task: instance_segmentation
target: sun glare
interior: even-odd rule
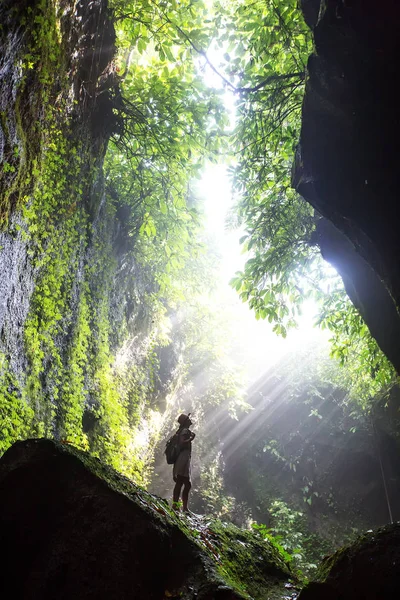
[[[249,385],[290,352],[309,344],[319,342],[328,346],[328,333],[314,327],[318,306],[312,301],[305,301],[298,322],[298,328],[289,330],[285,339],[273,333],[273,325],[266,321],[256,320],[255,315],[230,286],[229,282],[237,271],[243,270],[247,257],[242,251],[239,241],[245,232],[240,228],[228,228],[227,218],[233,202],[227,162],[223,156],[218,164],[208,163],[204,169],[202,176],[197,185],[197,193],[202,199],[205,216],[206,228],[220,256],[219,269],[220,283],[217,300],[219,307],[223,306],[232,324],[232,345],[231,356],[233,360],[247,371]],[[210,87],[222,89],[223,81],[203,58],[199,65],[205,83]],[[235,103],[235,93],[225,87],[223,101],[230,117],[230,127],[233,128],[236,120]],[[207,53],[208,61],[218,69],[225,50],[211,46]],[[335,272],[327,266],[329,277]]]
[[[253,312],[239,298],[237,294],[229,285],[230,280],[238,270],[242,270],[247,257],[242,253],[239,241],[244,232],[239,229],[229,229],[226,224],[227,215],[231,207],[232,197],[226,164],[219,164],[208,164],[198,185],[198,193],[203,199],[207,231],[211,234],[220,255],[220,286],[218,292],[218,304],[224,306],[229,314],[232,322],[232,338],[234,342],[232,357],[247,370],[250,383],[258,378],[268,369],[290,352],[307,344],[319,341],[327,343],[329,334],[314,327],[317,310],[316,304],[312,301],[304,301],[302,313],[298,320],[298,328],[289,331],[285,339],[273,333],[273,325],[266,321],[256,320]]]

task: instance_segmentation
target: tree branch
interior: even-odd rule
[[[288,79],[297,78],[303,81],[305,77],[305,71],[300,71],[300,72],[278,75],[271,75],[261,82],[255,86],[251,87],[246,87],[234,88],[236,92],[242,92],[251,93],[256,92],[271,83],[278,81],[286,80]]]
[[[220,77],[222,81],[231,88],[234,93],[254,93],[271,83],[278,81],[296,78],[304,81],[305,75],[305,71],[298,72],[280,75],[271,75],[253,87],[237,87],[216,69],[209,59],[205,51],[199,49],[185,32],[176,24],[171,22],[171,23],[186,40],[197,53],[202,56],[208,65],[216,75]]]

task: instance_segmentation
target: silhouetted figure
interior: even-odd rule
[[[183,509],[186,513],[188,510],[188,499],[191,486],[191,441],[195,438],[195,434],[188,429],[192,423],[190,419],[189,415],[181,414],[178,418],[178,422],[180,426],[178,431],[180,451],[173,467],[173,478],[176,483],[173,492],[173,507],[177,510],[182,488],[183,487],[182,497]]]

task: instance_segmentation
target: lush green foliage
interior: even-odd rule
[[[332,356],[337,359],[343,368],[337,381],[349,390],[349,398],[365,410],[370,410],[376,400],[388,392],[396,380],[396,375],[393,367],[372,337],[364,321],[350,301],[345,292],[341,281],[338,276],[332,279],[329,292],[316,292],[321,302],[321,309],[318,320],[319,325],[323,328],[328,328],[333,334],[331,339],[332,349]]]
[[[281,500],[274,500],[270,505],[269,511],[271,516],[271,526],[269,527],[263,524],[253,523],[252,527],[263,539],[267,539],[281,547],[282,552],[286,553],[288,560],[292,566],[300,570],[308,577],[317,567],[324,555],[330,552],[332,549],[330,542],[322,538],[317,534],[311,533],[305,516],[303,512],[290,508],[286,503]]]
[[[288,327],[295,327],[304,300],[311,297],[321,305],[319,323],[333,331],[332,355],[348,366],[353,378],[354,394],[365,406],[379,390],[393,381],[393,369],[379,349],[362,320],[347,298],[341,281],[337,276],[329,290],[326,280],[330,278],[312,238],[316,217],[313,209],[291,187],[291,169],[300,132],[302,102],[308,57],[312,50],[311,33],[304,22],[296,0],[277,2],[270,0],[264,3],[235,2],[229,5],[227,17],[234,26],[228,24],[220,43],[228,45],[225,68],[230,78],[230,86],[236,90],[238,116],[233,138],[237,162],[231,167],[234,191],[237,196],[236,214],[231,219],[245,231],[240,241],[248,257],[244,270],[236,274],[230,283],[255,312],[256,318],[267,319],[273,324],[276,333],[286,337]]]
[[[124,118],[124,130],[116,135],[108,153],[106,167],[109,190],[118,197],[118,202],[130,208],[129,233],[135,243],[135,257],[142,270],[154,284],[151,291],[170,300],[182,300],[195,277],[189,263],[201,249],[195,233],[199,225],[199,215],[191,190],[192,180],[198,176],[205,157],[213,158],[222,146],[221,130],[226,122],[226,116],[217,92],[207,88],[196,68],[196,55],[189,40],[206,43],[213,30],[212,22],[206,18],[207,8],[202,2],[165,5],[144,1],[140,3],[114,3],[117,19],[119,37],[122,98],[121,105],[118,109]],[[205,285],[198,279],[197,286]]]
[[[89,131],[82,127],[79,141],[73,122],[62,122],[66,105],[59,99],[54,109],[48,107],[41,122],[40,155],[32,165],[30,186],[33,193],[25,196],[24,225],[14,231],[25,241],[36,280],[24,333],[28,371],[13,387],[5,383],[2,406],[12,392],[15,409],[2,415],[5,429],[14,421],[16,435],[47,435],[85,449],[140,482],[146,479],[160,422],[154,414],[160,365],[158,353],[163,346],[182,348],[178,365],[164,394],[187,388],[199,364],[203,364],[206,383],[197,390],[194,402],[215,406],[225,400],[232,412],[236,404],[237,376],[225,360],[210,307],[195,299],[188,308],[188,298],[202,291],[206,280],[212,288],[211,262],[199,233],[200,214],[190,187],[206,157],[213,158],[221,144],[215,133],[226,122],[217,93],[210,92],[196,73],[193,47],[174,19],[192,33],[203,20],[206,8],[200,4],[175,7],[173,18],[154,4],[132,5],[136,17],[118,21],[121,55],[126,45],[132,56],[125,62],[120,58],[122,96],[113,109],[124,116],[125,129],[117,132],[106,159],[106,195],[97,195],[100,167],[91,149]],[[173,331],[168,313],[183,315],[182,303],[186,303],[184,329]],[[63,82],[63,66],[55,53],[53,59],[59,80]],[[47,30],[39,39],[43,53],[50,52]],[[26,429],[17,428],[21,412],[26,411]],[[39,58],[32,52],[25,68],[29,71]],[[4,367],[4,381],[11,381],[12,374]],[[15,439],[6,435],[4,449]],[[55,21],[45,23],[55,30]],[[38,32],[45,25],[40,19]],[[121,17],[115,4],[117,19]]]
[[[314,225],[314,212],[290,189],[290,170],[299,129],[306,60],[310,50],[310,35],[301,18],[296,1],[252,3],[237,1],[216,8],[216,14],[203,2],[158,3],[146,0],[135,2],[113,0],[119,47],[118,64],[121,92],[113,97],[113,108],[118,126],[105,161],[105,196],[95,193],[101,169],[85,127],[80,140],[65,114],[66,106],[59,101],[54,110],[47,107],[39,129],[19,116],[20,137],[24,140],[25,163],[19,161],[20,148],[14,148],[2,172],[22,193],[24,226],[16,233],[26,241],[36,280],[28,317],[23,328],[28,371],[25,378],[16,379],[3,355],[0,364],[0,413],[3,435],[2,452],[17,438],[33,434],[57,437],[83,448],[140,482],[147,480],[160,424],[155,408],[159,404],[182,406],[190,403],[198,416],[204,507],[221,515],[237,510],[233,498],[223,494],[222,461],[218,446],[217,408],[234,418],[246,408],[242,387],[242,375],[229,358],[222,318],[223,306],[217,311],[204,292],[214,286],[213,260],[201,235],[201,212],[192,186],[206,159],[215,161],[220,152],[227,152],[228,121],[219,91],[206,87],[198,65],[209,63],[207,52],[212,45],[222,48],[221,79],[237,96],[238,122],[230,142],[234,191],[237,196],[237,221],[245,230],[242,241],[251,258],[232,284],[255,311],[258,318],[267,318],[282,336],[294,324],[302,299],[312,294],[323,302],[320,323],[334,332],[334,354],[349,367],[345,377],[364,407],[373,393],[391,381],[392,373],[356,312],[350,306],[338,284],[329,292],[318,283],[325,277],[315,248],[309,244]],[[60,53],[58,26],[48,2],[42,2],[36,17],[31,51],[24,58],[21,92],[37,71],[36,106],[50,105],[53,70],[61,83],[65,78]],[[286,456],[276,439],[264,443],[265,452],[270,452],[281,465],[295,473],[300,456]],[[281,529],[276,525],[273,533],[291,535],[291,550],[297,545],[289,525],[299,515],[278,507]],[[161,355],[164,347],[176,356],[165,385]],[[304,484],[305,503],[310,505],[315,494],[309,481]],[[8,199],[2,210],[5,221],[9,210]]]
[[[0,426],[1,430],[0,447],[0,455],[13,443],[19,439],[24,438],[28,435],[31,430],[34,413],[32,409],[25,403],[18,392],[18,383],[11,374],[4,354],[0,353]]]
[[[238,273],[232,282],[242,298],[255,310],[257,318],[266,318],[275,323],[275,331],[285,336],[287,326],[293,325],[295,313],[303,299],[303,279],[308,273],[314,253],[309,247],[310,235],[314,225],[312,209],[291,189],[290,178],[295,146],[299,137],[301,103],[303,97],[306,61],[311,50],[311,35],[302,18],[295,0],[288,2],[267,2],[263,5],[239,3],[232,16],[237,24],[237,32],[230,33],[228,39],[232,45],[235,34],[239,36],[241,53],[232,62],[239,81],[238,122],[234,135],[237,164],[232,167],[233,187],[238,197],[237,209],[238,221],[246,230],[241,240],[250,255],[243,273]]]

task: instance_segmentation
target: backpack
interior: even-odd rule
[[[181,447],[179,443],[179,439],[181,431],[181,428],[166,442],[166,447],[164,452],[166,457],[167,464],[174,464],[176,461],[181,450]]]

